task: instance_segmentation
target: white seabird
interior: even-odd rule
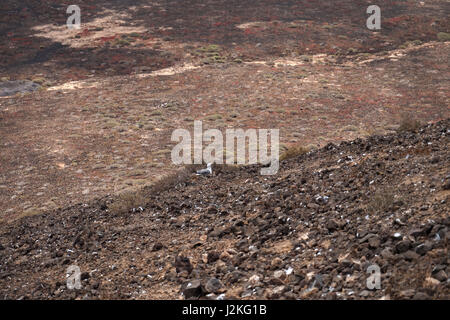
[[[211,168],[212,164],[208,162],[207,167],[208,168],[199,170],[195,173],[198,175],[211,175],[212,173],[212,166]]]

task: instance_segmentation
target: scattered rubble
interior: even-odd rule
[[[345,142],[331,148],[327,147],[281,162],[279,174],[271,176],[258,175],[258,166],[239,167],[232,170],[217,168],[215,175],[208,179],[191,174],[160,193],[149,193],[142,212],[114,213],[107,208],[112,199],[108,197],[85,205],[78,205],[0,225],[0,297],[7,299],[161,299],[448,299],[450,294],[448,241],[450,232],[449,193],[445,186],[448,174],[449,119],[421,128],[417,133],[407,132]],[[80,290],[68,290],[65,281],[66,269],[71,265],[79,266],[82,273]],[[367,287],[368,268],[377,265],[380,271],[380,290]],[[380,193],[385,195],[386,203],[381,207],[369,206],[371,199]],[[353,161],[337,163],[343,154],[351,155]],[[315,198],[327,194],[328,200],[317,205]],[[180,224],[171,223],[173,218],[184,222]],[[432,157],[439,157],[440,161],[430,163]]]

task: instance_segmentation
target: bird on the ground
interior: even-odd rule
[[[196,173],[196,175],[211,175],[212,173],[212,166],[211,168],[212,164],[208,162],[207,167],[208,168],[199,170]]]

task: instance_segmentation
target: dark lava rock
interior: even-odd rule
[[[210,232],[208,236],[213,238],[216,237],[220,238],[221,237],[227,233],[229,232],[229,228],[225,227],[216,227],[215,229]]]
[[[249,243],[247,239],[243,239],[239,241],[238,241],[235,246],[236,246],[236,247],[239,251],[243,251],[248,250]]]
[[[438,272],[442,270],[445,270],[446,269],[446,265],[443,264],[439,264],[435,266],[432,271],[432,274],[436,274]]]
[[[448,180],[445,182],[444,181],[443,187],[442,185],[443,190],[450,190],[450,179]]]
[[[195,297],[199,297],[203,295],[202,285],[200,280],[191,280],[184,283],[183,284],[181,288],[181,291],[186,299],[194,298]]]
[[[418,258],[420,256],[417,253],[411,250],[409,250],[404,253],[403,254],[403,258],[409,261],[412,261]]]
[[[433,248],[433,244],[431,242],[427,241],[426,242],[421,244],[416,247],[415,252],[420,255],[424,255],[425,254]]]
[[[152,250],[153,251],[158,251],[162,249],[164,247],[162,243],[158,242],[157,242],[153,245]]]
[[[328,220],[325,226],[329,232],[332,232],[338,230],[340,228],[340,224],[334,219],[329,219],[331,220]]]
[[[348,259],[344,259],[341,261],[341,265],[345,268],[351,267],[353,265],[352,261],[351,261]]]
[[[429,295],[423,292],[417,292],[412,299],[415,300],[429,300],[432,298]]]
[[[422,228],[416,228],[412,230],[409,232],[409,236],[410,235],[414,237],[419,237],[417,236],[425,235],[426,233],[426,229]]]
[[[236,270],[226,275],[226,280],[229,284],[233,284],[239,281],[244,277],[244,273],[241,272]]]
[[[193,267],[189,259],[190,258],[188,258],[184,256],[177,256],[175,260],[175,265],[177,273],[180,273],[186,270],[189,275],[192,272],[193,268]]]
[[[5,272],[0,272],[0,279],[3,279],[8,277],[11,276],[11,273]]]
[[[82,272],[80,276],[81,280],[86,280],[90,278],[90,274],[87,272]]]
[[[401,241],[400,241],[396,244],[395,249],[397,253],[401,253],[405,252],[409,250],[411,246],[411,242],[408,240],[403,240]]]
[[[212,263],[216,261],[220,258],[220,254],[216,251],[210,251],[207,256],[207,261],[208,263]]]
[[[433,279],[434,278],[442,282],[447,280],[448,277],[445,271],[443,270],[441,270],[439,271],[433,275]]]
[[[359,243],[363,243],[368,241],[370,239],[374,237],[377,237],[377,235],[372,233],[371,233],[364,235],[359,241]],[[361,237],[362,235],[364,233],[361,233]]]
[[[222,283],[219,279],[215,278],[210,278],[205,285],[205,288],[204,288],[207,293],[218,293],[220,289],[224,288]]]
[[[433,226],[430,232],[431,236],[435,236],[437,234],[443,229],[445,228],[445,226],[438,224],[437,224]]]
[[[430,159],[430,163],[433,164],[435,164],[440,162],[440,160],[439,156],[434,156]]]

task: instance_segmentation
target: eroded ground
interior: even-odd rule
[[[362,299],[444,299],[449,297],[448,220],[448,124],[449,112],[449,1],[377,1],[382,10],[382,30],[375,32],[366,29],[368,1],[210,1],[101,1],[78,0],[82,13],[82,29],[67,30],[66,4],[53,0],[3,0],[0,10],[0,54],[1,90],[16,80],[34,90],[37,83],[42,87],[35,92],[0,97],[0,290],[1,298],[90,299],[123,298],[144,299],[207,297],[290,299]],[[133,211],[118,212],[116,192],[142,187],[179,168],[170,161],[171,134],[175,128],[192,129],[194,120],[202,120],[205,128],[281,128],[281,144],[324,148],[281,163],[280,174],[268,178],[258,175],[259,168],[214,169],[214,176],[206,178],[190,174],[160,193],[150,190]],[[373,262],[381,267],[383,289],[372,291],[365,288],[366,268]],[[406,116],[433,124],[417,132],[375,136],[394,132]],[[82,270],[82,290],[67,290],[65,280],[67,266],[77,264]],[[348,144],[327,143],[371,137]]]
[[[170,162],[171,134],[175,128],[192,129],[194,120],[204,120],[204,128],[281,128],[281,143],[322,146],[326,143],[394,130],[405,113],[411,113],[425,123],[448,118],[448,67],[449,45],[437,37],[438,32],[449,32],[448,14],[449,4],[445,1],[428,1],[382,2],[382,29],[378,32],[368,31],[365,25],[367,1],[342,1],[337,5],[331,2],[289,1],[281,5],[274,1],[189,1],[180,6],[177,1],[133,1],[133,6],[125,1],[78,1],[82,11],[82,29],[69,31],[66,26],[66,7],[56,1],[3,1],[1,12],[0,62],[2,81],[27,79],[43,85],[43,89],[31,93],[0,98],[0,204],[2,219],[9,220],[80,202],[121,190],[150,184],[164,174],[178,168]]]
[[[450,176],[448,171],[450,120],[445,120],[413,132],[359,139],[337,145],[331,143],[322,148],[282,162],[278,175],[261,176],[259,166],[237,167],[214,166],[212,176],[198,176],[189,171],[168,183],[162,189],[146,188],[141,199],[136,198],[125,210],[117,210],[118,198],[111,197],[3,224],[0,230],[0,297],[6,299],[206,299],[370,299],[450,299],[450,262],[448,248],[450,220],[449,213]],[[66,284],[66,272],[71,265],[79,266],[81,274],[81,288],[71,291]],[[380,285],[376,291],[367,286],[367,269],[376,264],[380,273]]]

